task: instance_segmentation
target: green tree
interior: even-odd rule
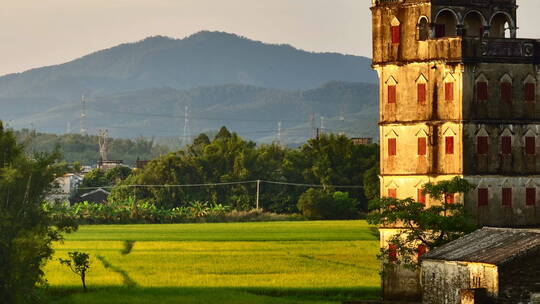
[[[336,192],[332,193],[327,190],[310,188],[305,193],[301,195],[298,201],[298,208],[302,213],[305,216],[311,219],[315,219],[319,220],[326,219],[351,219],[357,217],[358,213],[357,206],[357,201],[349,197],[348,193],[340,192]]]
[[[80,252],[74,251],[76,252],[68,252],[69,259],[64,259],[60,258],[59,261],[62,264],[68,266],[71,271],[79,276],[81,280],[84,292],[88,291],[87,290],[86,283],[86,274],[90,266],[89,255],[86,253]]]
[[[51,243],[61,239],[61,233],[70,231],[75,227],[66,223],[55,223],[48,215],[42,206],[46,193],[51,190],[55,177],[63,173],[55,163],[59,157],[56,152],[50,155],[36,154],[32,158],[25,156],[23,146],[18,144],[13,133],[4,129],[0,122],[0,188],[0,303],[34,303],[35,288],[44,281],[42,267],[51,256],[53,252]]]
[[[373,212],[367,217],[370,224],[387,227],[395,227],[398,231],[389,241],[390,246],[381,250],[380,258],[384,261],[385,269],[400,265],[410,268],[415,269],[419,266],[417,257],[419,248],[430,250],[452,241],[469,233],[476,229],[471,217],[467,212],[463,204],[454,203],[446,198],[457,193],[466,193],[475,187],[462,178],[457,177],[452,180],[426,184],[423,189],[423,193],[436,200],[442,201],[441,205],[432,205],[428,208],[411,198],[404,199],[384,198],[372,201],[371,208]]]

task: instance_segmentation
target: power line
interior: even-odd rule
[[[360,189],[364,186],[342,185],[327,185],[311,184],[299,183],[281,182],[261,180],[252,180],[248,181],[229,182],[217,183],[190,184],[173,185],[167,184],[144,185],[140,184],[136,185],[122,185],[114,186],[92,187],[81,187],[77,189],[84,190],[109,189],[116,188],[146,188],[144,187],[153,188],[181,188],[196,187],[219,186],[247,184],[265,183],[269,184],[284,185],[302,187],[322,188],[326,187],[339,188]]]

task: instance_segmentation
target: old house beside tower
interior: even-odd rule
[[[467,179],[478,187],[466,195],[446,198],[449,202],[464,203],[480,225],[507,227],[540,225],[540,108],[537,82],[540,70],[540,42],[532,39],[517,39],[516,0],[372,0],[373,32],[373,66],[379,76],[380,88],[381,195],[399,198],[412,197],[427,205],[440,203],[422,195],[421,190],[424,183],[450,179],[457,176]],[[383,294],[386,299],[418,299],[421,290],[417,272],[399,269],[383,279]],[[387,241],[398,227],[381,227],[381,246],[388,246]]]

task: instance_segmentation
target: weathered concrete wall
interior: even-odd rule
[[[462,163],[463,164],[462,128],[461,124],[446,122],[448,123],[440,122],[436,123],[400,124],[390,124],[381,127],[381,175],[436,175],[461,174],[463,171]],[[418,138],[426,138],[426,155],[419,155]],[[446,138],[453,138],[453,153],[448,154],[446,150]],[[396,142],[396,155],[389,155],[389,139]]]
[[[540,124],[505,124],[500,123],[480,124],[468,124],[464,125],[464,136],[463,153],[470,157],[464,157],[464,174],[469,175],[478,175],[476,174],[513,176],[520,175],[525,176],[536,175],[540,174]],[[511,154],[502,154],[502,137],[507,136],[511,138]],[[487,149],[487,154],[478,153],[478,137],[487,137],[488,142]],[[531,137],[535,139],[535,154],[527,154],[526,147],[526,137]]]
[[[461,304],[461,298],[460,294],[462,289],[472,289],[485,288],[488,295],[493,298],[497,297],[499,290],[498,271],[496,266],[492,265],[476,263],[452,262],[426,260],[422,262],[421,278],[423,289],[423,304]]]
[[[417,301],[421,299],[421,294],[420,275],[419,271],[414,271],[397,265],[394,269],[383,275],[381,280],[384,299],[388,300],[413,301]],[[400,231],[392,228],[380,228],[380,244],[381,248],[388,248],[388,244],[392,237]]]
[[[537,250],[526,255],[518,258],[511,262],[499,268],[499,286],[500,284],[499,301],[500,304],[512,304],[529,303],[532,293],[540,293],[540,251]]]
[[[380,123],[427,121],[425,120],[461,120],[462,118],[462,83],[462,65],[452,65],[435,62],[426,62],[424,63],[412,63],[405,65],[388,65],[376,68],[379,75],[380,83]],[[453,101],[447,101],[445,97],[445,83],[453,82]],[[397,94],[395,103],[388,103],[388,86],[395,85]],[[426,90],[425,97],[425,101],[421,103],[418,99],[418,84],[425,84]]]
[[[469,121],[471,120],[480,123],[497,122],[499,123],[504,122],[508,124],[517,123],[521,122],[526,123],[531,120],[540,120],[540,100],[539,87],[536,82],[540,74],[537,74],[538,66],[534,64],[517,64],[495,63],[479,63],[477,64],[466,64],[463,76],[463,118]],[[511,79],[512,83],[512,102],[508,103],[501,101],[501,80],[504,79]],[[525,99],[525,83],[534,83],[536,86],[536,98],[535,102],[527,102]],[[486,101],[482,100],[477,100],[477,90],[476,83],[480,81],[486,82],[488,89],[488,97]]]
[[[465,176],[466,179],[478,187],[465,195],[465,206],[475,219],[478,224],[482,225],[503,227],[528,226],[540,225],[540,206],[537,199],[540,198],[540,194],[538,185],[540,185],[540,176],[516,177],[511,177],[483,175],[481,176]],[[511,206],[504,206],[502,203],[502,188],[512,188],[512,202]],[[529,206],[526,205],[526,188],[535,188],[537,201],[535,205]],[[479,206],[478,199],[478,193],[479,189],[488,189],[488,205],[484,206]]]

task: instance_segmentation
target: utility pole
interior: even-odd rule
[[[184,124],[183,139],[182,141],[185,146],[191,142],[190,128],[189,123],[190,125],[189,107],[187,106],[185,106],[184,120]]]
[[[259,206],[260,190],[260,180],[257,180],[257,184],[256,201],[256,209],[259,210]]]
[[[85,135],[87,135],[86,118],[86,104],[85,97],[86,96],[82,95],[81,100],[81,105],[80,124],[80,134],[84,136]]]

